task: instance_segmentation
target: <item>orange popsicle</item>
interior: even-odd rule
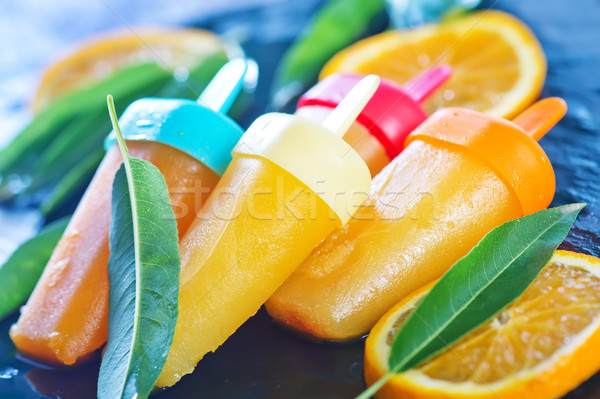
[[[10,331],[11,338],[20,352],[45,363],[70,365],[92,353],[103,345],[107,340],[109,234],[112,186],[115,174],[123,160],[118,149],[112,144],[76,210],[28,302],[21,310],[20,318]],[[131,155],[151,162],[161,171],[169,188],[170,198],[177,219],[180,238],[185,233],[208,194],[215,186],[230,159],[230,152],[243,130],[224,114],[237,93],[246,69],[245,61],[235,60],[224,66],[206,89],[198,102],[207,102],[205,93],[209,93],[210,108],[189,100],[163,99],[143,99],[130,104],[120,121]],[[224,77],[230,90],[222,91]],[[209,140],[214,146],[205,146]],[[112,135],[106,141],[112,143]]]
[[[283,324],[319,339],[344,340],[363,336],[388,309],[411,292],[439,277],[472,248],[487,232],[504,222],[546,208],[553,198],[555,186],[553,169],[546,155],[536,141],[564,115],[566,107],[561,99],[546,99],[536,104],[515,119],[515,123],[469,110],[456,108],[442,110],[433,115],[408,137],[405,150],[373,180],[369,198],[346,226],[333,232],[296,270],[292,275],[265,304],[270,315]]]
[[[45,270],[27,304],[21,311],[21,316],[10,332],[13,341],[20,352],[47,363],[73,364],[80,358],[91,353],[103,345],[107,337],[108,282],[107,267],[109,255],[108,239],[111,208],[111,189],[114,176],[123,160],[117,148],[113,147],[107,153],[56,248]],[[172,203],[194,208],[194,186],[198,181],[206,191],[212,190],[220,177],[196,159],[172,147],[156,142],[127,141],[131,156],[148,160],[159,168],[172,192],[170,196]],[[181,236],[194,219],[194,214],[190,211],[178,220],[178,229]],[[176,207],[174,211],[180,215],[182,208]]]

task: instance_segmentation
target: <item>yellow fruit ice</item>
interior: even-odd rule
[[[179,315],[171,348],[165,365],[157,382],[157,386],[171,386],[184,375],[191,372],[206,353],[214,351],[250,317],[256,313],[263,304],[322,240],[336,227],[346,224],[364,200],[371,182],[369,169],[358,153],[341,138],[375,90],[380,78],[369,76],[361,80],[322,124],[297,116],[274,113],[263,115],[252,124],[233,151],[233,160],[182,241],[181,246],[182,275],[180,284]]]
[[[313,192],[293,176],[269,161],[260,158],[240,157],[234,160],[203,208],[211,210],[208,220],[198,220],[191,228],[180,244],[182,267],[180,295],[180,311],[173,344],[157,386],[170,386],[195,368],[199,355],[213,351],[224,342],[227,337],[244,323],[285,280],[298,264],[326,236],[335,228],[337,222],[330,214],[330,208]],[[238,201],[247,197],[249,201]]]

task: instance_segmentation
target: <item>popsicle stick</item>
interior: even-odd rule
[[[326,128],[337,134],[340,138],[343,136],[368,102],[378,87],[380,82],[379,76],[375,75],[368,75],[358,82],[331,113],[322,124]]]
[[[198,103],[211,109],[211,110],[225,114],[229,109],[242,88],[244,77],[248,67],[247,61],[242,58],[236,58],[224,65],[213,78],[197,100]]]
[[[562,99],[557,97],[553,97],[543,99],[532,105],[512,120],[513,122],[522,128],[534,139],[538,141],[566,114],[567,108],[566,102]]]
[[[448,65],[442,65],[430,69],[417,76],[403,85],[404,90],[407,92],[414,101],[420,103],[426,99],[440,86],[449,78],[452,72],[452,68]]]

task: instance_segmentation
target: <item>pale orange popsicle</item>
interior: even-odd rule
[[[514,121],[528,128],[528,132],[513,123],[465,109],[445,109],[433,115],[409,136],[405,150],[373,180],[369,199],[346,226],[333,232],[299,267],[265,304],[269,314],[285,325],[321,340],[345,340],[363,336],[389,308],[410,293],[440,276],[475,245],[489,231],[502,223],[547,207],[553,198],[555,185],[552,167],[546,155],[535,141],[563,116],[566,108],[562,99],[548,99],[537,104]]]
[[[106,139],[107,153],[51,257],[27,304],[22,308],[21,316],[9,333],[19,351],[42,362],[70,365],[88,356],[103,345],[107,340],[109,238],[112,189],[115,174],[123,161],[115,142],[114,132]],[[185,233],[231,159],[230,152],[243,132],[237,124],[225,115],[239,91],[248,66],[245,60],[234,59],[221,68],[203,92],[197,102],[181,99],[144,98],[131,103],[119,120],[131,156],[149,161],[159,169],[165,179],[180,238]]]
[[[104,344],[107,338],[108,282],[107,268],[109,253],[108,245],[111,205],[112,182],[122,160],[116,144],[109,150],[65,231],[26,306],[22,309],[20,318],[10,331],[11,338],[19,351],[40,361],[55,364],[71,364],[93,352]],[[174,207],[175,214],[178,218],[178,230],[181,237],[195,218],[194,209],[200,206],[220,178],[216,173],[190,155],[162,143],[142,141],[127,141],[130,155],[150,161],[162,172],[170,191],[170,199]],[[205,192],[204,196],[196,195]]]

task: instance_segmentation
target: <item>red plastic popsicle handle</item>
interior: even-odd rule
[[[420,103],[426,99],[430,95],[451,76],[452,68],[448,65],[442,65],[430,69],[408,81],[402,87],[410,96],[415,102]]]
[[[555,97],[549,97],[541,100],[532,105],[513,119],[514,123],[525,130],[532,138],[538,141],[566,114],[567,108],[566,102],[563,99]]]

